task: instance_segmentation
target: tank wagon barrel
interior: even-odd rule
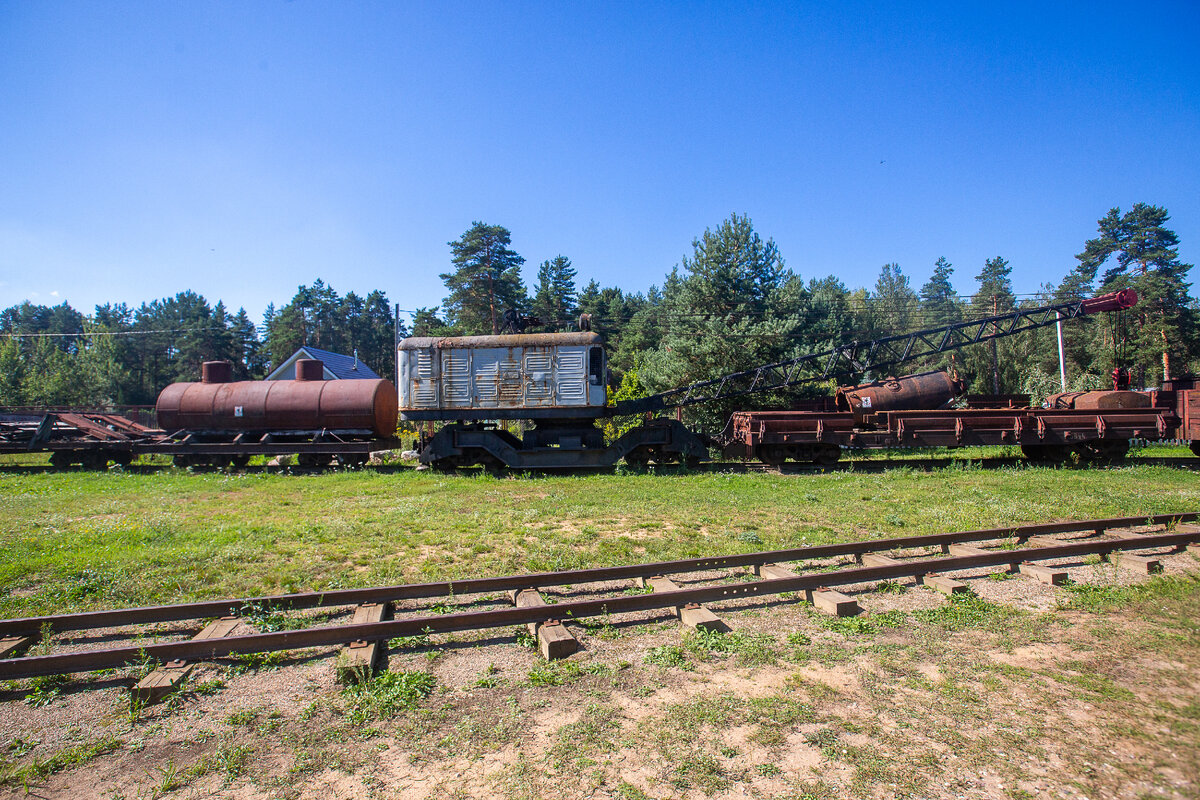
[[[167,431],[186,431],[208,434],[279,431],[327,431],[387,438],[395,433],[397,414],[397,396],[394,386],[387,380],[323,380],[323,364],[317,360],[298,360],[295,380],[259,381],[231,381],[228,362],[205,362],[200,382],[170,384],[158,397],[156,408],[160,427]]]

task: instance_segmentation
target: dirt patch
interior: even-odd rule
[[[650,611],[567,625],[582,643],[582,652],[549,667],[507,630],[412,638],[392,648],[391,672],[429,672],[437,689],[405,711],[359,716],[334,677],[339,648],[310,649],[267,664],[232,659],[196,667],[189,693],[144,710],[130,709],[127,688],[136,676],[129,670],[75,678],[40,695],[24,680],[0,689],[0,738],[5,768],[43,797],[104,798],[221,796],[230,798],[655,797],[946,797],[1133,796],[1190,797],[1200,791],[1200,643],[1194,635],[1200,584],[1171,576],[1195,573],[1200,563],[1188,553],[1163,557],[1167,573],[1135,608],[1060,611],[1070,592],[1021,576],[994,581],[987,573],[962,574],[976,595],[966,606],[918,585],[855,594],[865,611],[858,619],[826,619],[801,602],[743,598],[712,606],[732,630],[736,648],[684,633],[670,612]],[[1148,578],[1103,562],[1066,565],[1079,582],[1117,589]],[[120,630],[65,637],[77,649],[101,648]],[[156,632],[162,640],[192,636],[197,626],[168,625]],[[455,604],[504,603],[502,598],[459,597]],[[564,601],[583,592],[568,588],[550,596]],[[0,791],[23,797],[22,781]]]

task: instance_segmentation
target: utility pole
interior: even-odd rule
[[[1000,395],[1000,386],[998,360],[998,348],[997,339],[993,338],[991,341],[992,357],[993,385],[993,391],[994,395]],[[992,296],[992,317],[998,315],[998,298],[994,293]]]
[[[1067,387],[1065,369],[1064,348],[1061,322],[1062,317],[1060,312],[1056,312],[1056,326],[1060,374],[1060,391],[1066,393]]]
[[[398,347],[400,339],[399,335],[400,321],[400,314],[399,303],[395,303],[393,325],[394,343],[393,347],[394,367],[394,384],[398,389],[400,385],[399,376],[399,358]]]

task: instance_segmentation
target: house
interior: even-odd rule
[[[266,381],[295,379],[297,360],[308,359],[321,361],[324,365],[323,376],[325,380],[346,379],[380,379],[379,375],[363,362],[358,359],[357,355],[349,356],[331,352],[306,345],[300,348],[267,376]]]

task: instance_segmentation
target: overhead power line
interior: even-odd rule
[[[27,333],[0,333],[0,335],[9,338],[39,338],[72,337],[121,336],[128,336],[158,334],[169,334],[214,331],[227,331],[231,329],[221,326],[209,326],[211,327],[150,330],[106,331],[89,331],[65,333],[49,332]]]

